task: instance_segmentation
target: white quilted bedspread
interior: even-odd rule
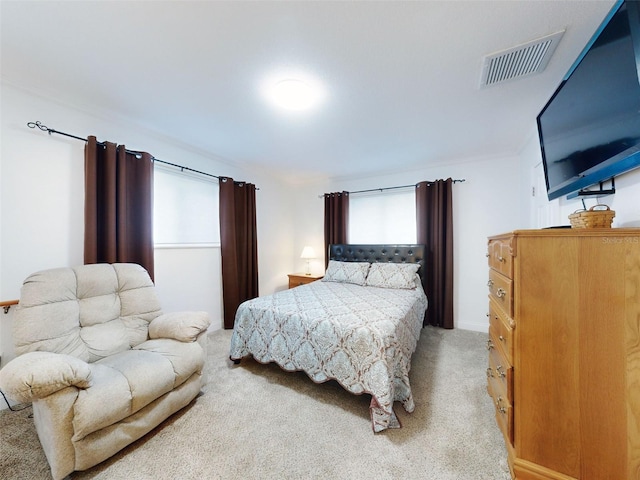
[[[368,287],[345,283],[316,281],[312,283],[247,301],[241,304],[237,312],[231,342],[230,357],[236,360],[251,354],[260,363],[275,362],[286,371],[305,371],[313,381],[320,383],[334,378],[347,390],[355,394],[369,393],[372,397],[370,408],[374,432],[401,427],[393,410],[393,401],[400,401],[407,412],[412,412],[415,407],[409,381],[410,361],[418,341],[427,304],[427,299],[421,287],[411,290]]]

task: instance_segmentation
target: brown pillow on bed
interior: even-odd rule
[[[328,282],[347,283],[351,283],[359,285],[364,285],[367,277],[367,273],[369,269],[369,262],[341,262],[333,260],[330,260],[326,271],[322,281]]]
[[[416,274],[421,265],[417,264],[393,263],[373,263],[370,267],[365,285],[385,288],[406,289],[412,289],[416,287],[415,280]]]

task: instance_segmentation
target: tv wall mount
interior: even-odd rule
[[[599,182],[599,189],[593,190],[582,189],[576,192],[567,195],[567,199],[570,199],[578,197],[611,195],[615,193],[615,178],[612,178],[608,180],[610,183],[610,188],[606,189],[604,188],[604,184],[607,180]]]

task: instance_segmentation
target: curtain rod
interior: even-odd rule
[[[399,189],[403,188],[416,187],[418,184],[410,184],[406,185],[389,187],[376,188],[372,189],[362,190],[351,192],[346,192],[349,194],[355,194],[373,192],[380,192],[388,190]],[[461,183],[466,181],[466,179],[455,179],[451,181],[454,183]],[[325,193],[321,195],[318,195],[318,198],[324,198]],[[435,181],[426,181],[426,183],[432,183]]]
[[[37,128],[43,131],[46,131],[50,135],[55,133],[61,135],[87,142],[88,139],[77,136],[46,127],[44,124],[43,126],[39,120],[35,122],[28,122],[27,125],[30,128]],[[181,171],[186,170],[195,173],[215,178],[219,180],[220,176],[215,175],[200,171],[173,163],[162,160],[152,156],[152,161],[172,166],[181,169]],[[130,150],[126,149],[127,153],[134,154],[139,154],[140,152]],[[105,145],[105,142],[97,142],[101,145]],[[246,183],[244,182],[238,182],[241,183]]]

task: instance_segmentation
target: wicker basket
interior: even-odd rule
[[[615,211],[612,211],[607,205],[599,204],[592,207],[588,210],[579,210],[568,216],[572,228],[611,228],[612,221],[615,216]]]

